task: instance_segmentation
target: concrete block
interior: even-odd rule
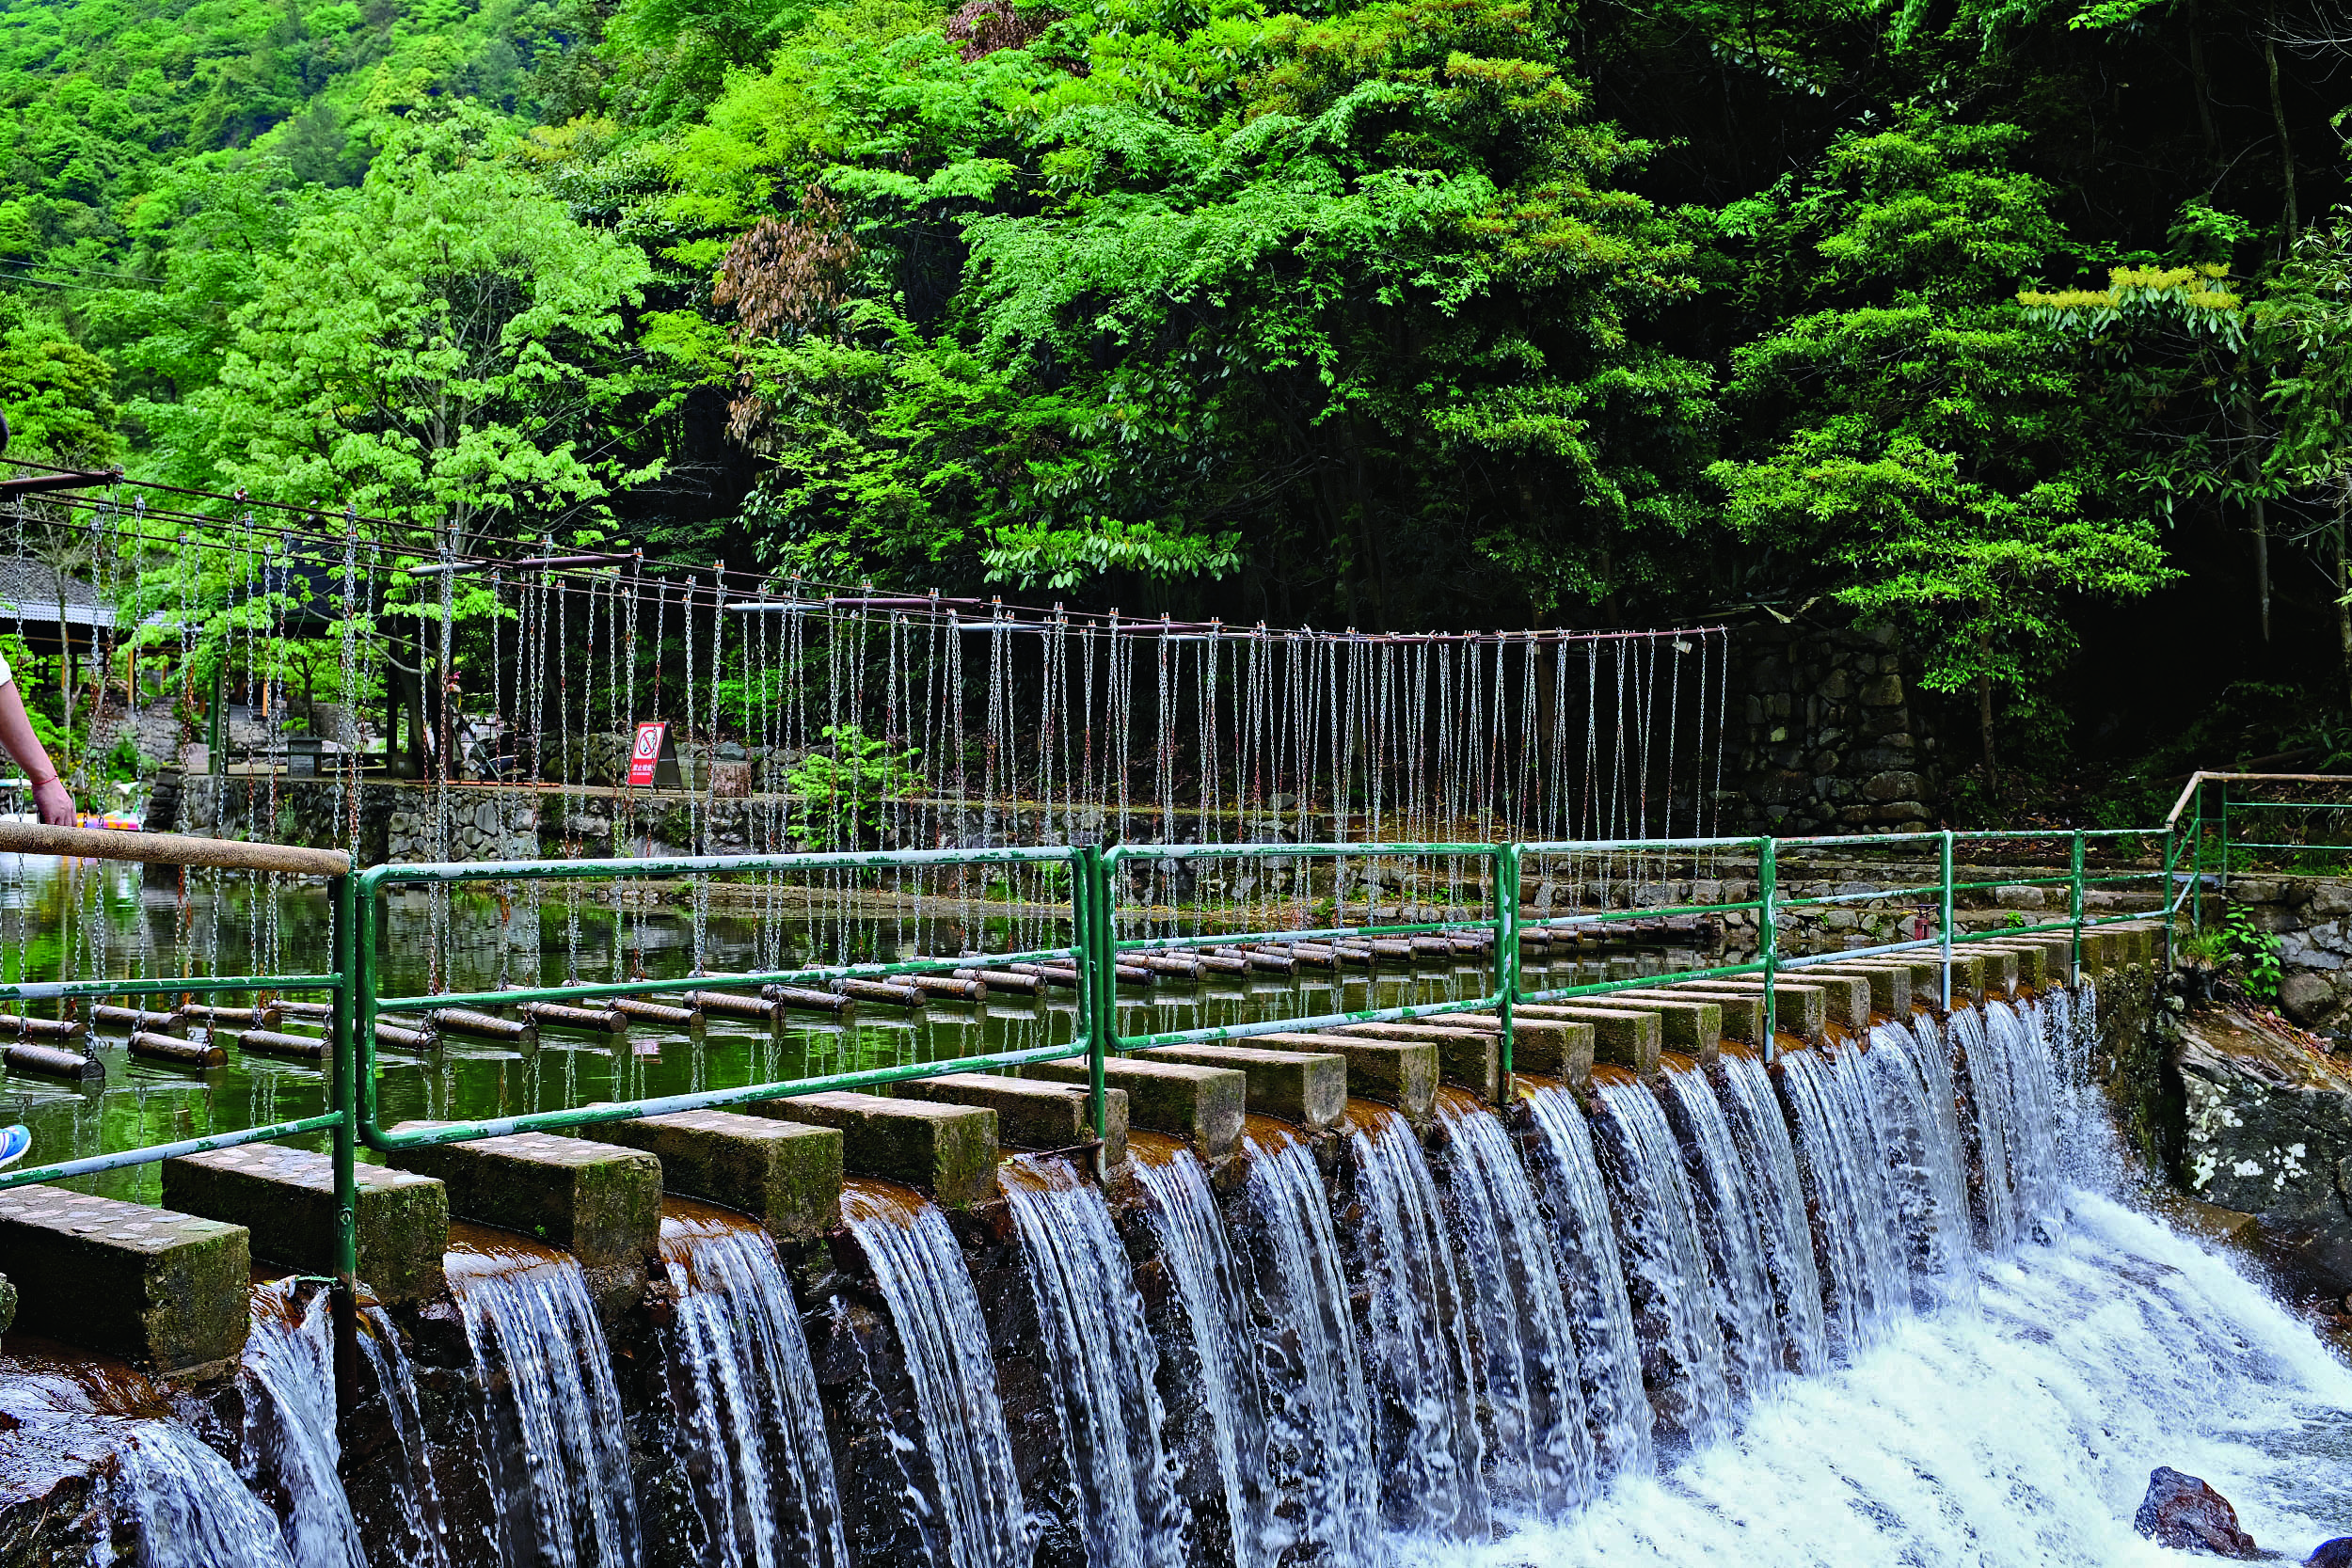
[[[38,1184],[0,1191],[0,1250],[17,1294],[16,1327],[124,1359],[143,1370],[162,1374],[219,1371],[243,1351],[248,1329],[249,1236],[245,1227]]]
[[[1594,996],[1587,1005],[1612,1010],[1631,1010],[1654,1013],[1661,1019],[1662,1047],[1680,1052],[1704,1064],[1715,1060],[1724,1030],[1724,1012],[1721,1003],[1711,999],[1647,995],[1637,997],[1618,992]]]
[[[1627,1002],[1674,1001],[1686,1003],[1698,999],[1718,1008],[1720,1017],[1719,1037],[1760,1045],[1762,1004],[1760,988],[1751,996],[1720,991],[1710,992],[1686,991],[1672,988],[1614,993]]]
[[[1828,993],[1825,1002],[1825,1017],[1860,1035],[1867,1032],[1872,1009],[1872,988],[1867,975],[1816,974],[1812,969],[1788,972],[1795,983],[1819,986]]]
[[[1836,977],[1848,980],[1861,979],[1868,988],[1869,1003],[1873,1011],[1892,1015],[1909,1015],[1914,980],[1908,966],[1899,966],[1840,963],[1807,966],[1797,972],[1810,977]]]
[[[945,1208],[963,1208],[997,1196],[998,1125],[996,1113],[988,1107],[936,1103],[845,1091],[755,1102],[744,1108],[755,1115],[838,1129],[844,1136],[844,1169],[898,1181],[928,1193]]]
[[[1262,1048],[1335,1053],[1346,1058],[1349,1094],[1394,1105],[1413,1120],[1425,1119],[1431,1113],[1440,1072],[1438,1042],[1428,1040],[1390,1040],[1337,1032],[1325,1034],[1280,1034],[1252,1037],[1252,1043]]]
[[[1238,1069],[1247,1076],[1248,1110],[1318,1129],[1333,1125],[1343,1114],[1347,1094],[1347,1062],[1343,1056],[1254,1049],[1244,1045],[1202,1044],[1157,1048],[1140,1054],[1144,1058]]]
[[[996,1111],[999,1144],[1035,1150],[1065,1150],[1094,1140],[1086,1087],[985,1074],[956,1074],[903,1082],[895,1086],[895,1098],[949,1104],[985,1106]],[[1130,1104],[1124,1089],[1105,1084],[1104,1143],[1098,1167],[1104,1172],[1125,1162]]]
[[[262,1142],[170,1159],[162,1164],[163,1201],[171,1208],[247,1227],[256,1258],[317,1275],[335,1272],[338,1211],[332,1160],[323,1153]],[[444,1287],[442,1260],[448,1245],[450,1211],[445,1185],[433,1178],[363,1163],[354,1167],[358,1279],[384,1303],[416,1302],[437,1294]]]
[[[2017,953],[2008,946],[1991,943],[1972,943],[1983,964],[1983,983],[1994,997],[2012,995],[2016,988],[2019,967]]]
[[[1512,1063],[1514,1070],[1567,1077],[1580,1084],[1589,1080],[1591,1042],[1578,1037],[1579,1026],[1569,1020],[1527,1016],[1522,1008],[1514,1008]],[[1470,1028],[1490,1036],[1499,1036],[1502,1021],[1494,1014],[1461,1013],[1433,1016],[1429,1022]],[[1476,1086],[1468,1073],[1458,1078],[1448,1069],[1445,1081],[1466,1086]]]
[[[1498,1020],[1447,1014],[1445,1022],[1406,1021],[1342,1026],[1338,1033],[1369,1038],[1400,1042],[1423,1041],[1437,1047],[1439,1082],[1470,1090],[1490,1103],[1500,1099],[1502,1049]]]
[[[2047,983],[2048,950],[2040,943],[2024,939],[2001,939],[1979,944],[1988,950],[1995,949],[2012,956],[2016,968],[2017,984],[2038,990]]]
[[[1981,957],[1965,947],[1955,946],[1949,964],[1950,995],[1955,1002],[1962,1000],[1982,1001],[1984,993],[1984,970]]]
[[[1116,1085],[1127,1097],[1129,1126],[1187,1139],[1201,1157],[1216,1161],[1237,1150],[1247,1107],[1247,1076],[1235,1069],[1124,1057],[1104,1061],[1105,1086]],[[1032,1064],[1024,1069],[1025,1077],[1084,1085],[1089,1081],[1089,1067],[1083,1057]]]
[[[813,1240],[837,1227],[844,1165],[843,1135],[839,1130],[721,1109],[702,1109],[584,1126],[580,1131],[584,1137],[647,1152],[660,1159],[663,1190],[720,1204],[755,1218],[774,1236]]]
[[[1594,1060],[1597,1065],[1613,1065],[1626,1068],[1645,1078],[1658,1070],[1663,1030],[1661,1013],[1640,1009],[1636,1003],[1620,1007],[1576,1006],[1558,1009],[1565,1021],[1589,1024],[1594,1029]]]
[[[1807,1039],[1820,1039],[1829,1016],[1830,994],[1822,986],[1781,980],[1772,987],[1777,1028],[1782,1032]],[[1766,991],[1760,981],[1732,979],[1718,981],[1692,981],[1675,990],[1713,998],[1730,996],[1747,998],[1759,1004],[1756,1029],[1760,1033],[1760,1002]]]
[[[463,1142],[408,1147],[387,1153],[392,1166],[436,1177],[447,1185],[449,1212],[454,1217],[506,1228],[571,1252],[580,1261],[592,1298],[609,1326],[643,1295],[658,1247],[662,1180],[660,1162],[652,1154],[583,1138],[532,1132]],[[443,1124],[416,1120],[394,1127],[393,1132],[421,1131]]]

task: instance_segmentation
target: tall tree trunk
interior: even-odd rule
[[[2266,501],[2257,491],[2249,496],[2249,503],[2257,580],[2258,618],[2262,641],[2267,645],[2271,637],[2271,587],[2267,547]],[[2258,453],[2258,435],[2250,392],[2242,397],[2239,406],[2240,428],[2245,443],[2241,457],[2250,485],[2260,483],[2261,467]]]
[[[2298,228],[2296,194],[2296,177],[2286,115],[2284,109],[2275,41],[2278,29],[2277,5],[2273,0],[2264,40],[2265,60],[2267,72],[2269,95],[2281,162],[2283,204],[2280,252],[2283,257],[2292,251]]]
[[[2223,162],[2217,124],[2213,114],[2210,80],[2205,62],[2195,2],[2191,0],[2184,12],[2192,81],[2192,89],[2209,167],[2218,167]]]
[[[1982,757],[1988,789],[1997,788],[1994,714],[1994,682],[1990,665],[1991,632],[1989,625],[1990,606],[1985,606],[1982,612],[1988,617],[1988,624],[1977,635],[1977,650],[1979,671],[1977,681],[1979,714]]]

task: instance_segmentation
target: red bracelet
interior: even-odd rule
[[[53,774],[44,779],[30,780],[31,787],[37,789],[57,782],[58,775]]]

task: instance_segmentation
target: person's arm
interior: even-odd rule
[[[0,746],[18,763],[33,784],[35,803],[42,824],[72,828],[80,823],[73,800],[60,780],[31,723],[16,682],[11,678],[0,683]]]

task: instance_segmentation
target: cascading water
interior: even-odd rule
[[[1182,1302],[1208,1432],[1208,1444],[1225,1510],[1225,1544],[1235,1568],[1263,1568],[1273,1560],[1268,1535],[1272,1514],[1265,1407],[1250,1336],[1247,1285],[1199,1158],[1186,1147],[1156,1148],[1139,1138],[1130,1146],[1136,1178],[1146,1195],[1160,1249]],[[1204,1524],[1196,1513],[1196,1531]]]
[[[1743,1048],[1726,1048],[1717,1061],[1719,1095],[1741,1164],[1741,1189],[1753,1206],[1779,1323],[1783,1366],[1801,1375],[1824,1370],[1831,1361],[1820,1279],[1795,1153],[1778,1100],[1762,1062]]]
[[[1466,1286],[1479,1355],[1487,1421],[1487,1477],[1492,1493],[1521,1506],[1554,1512],[1588,1498],[1597,1487],[1597,1467],[1579,1378],[1572,1324],[1562,1289],[1563,1270],[1555,1236],[1540,1213],[1524,1166],[1497,1117],[1467,1094],[1446,1088],[1438,1094],[1438,1117],[1448,1132],[1446,1205]]]
[[[1647,1474],[1654,1465],[1653,1413],[1644,1387],[1641,1352],[1605,1190],[1582,1108],[1564,1086],[1530,1085],[1525,1096],[1541,1151],[1535,1166],[1547,1208],[1559,1238],[1565,1299],[1571,1305],[1571,1322],[1597,1464],[1601,1475]]]
[[[1359,1341],[1375,1406],[1375,1452],[1380,1474],[1382,1515],[1400,1533],[1478,1539],[1491,1530],[1491,1502],[1486,1481],[1465,1290],[1451,1251],[1433,1176],[1410,1123],[1386,1108],[1360,1103],[1352,1110],[1355,1219],[1349,1227],[1354,1275],[1362,1281],[1365,1305]]]
[[[485,1469],[500,1510],[501,1556],[509,1568],[530,1563],[554,1568],[618,1568],[639,1561],[639,1530],[622,1413],[606,1344],[576,1259],[502,1242],[495,1251],[453,1245],[445,1261],[482,1381]]]
[[[1732,1402],[1724,1360],[1720,1288],[1708,1265],[1684,1164],[1663,1111],[1646,1087],[1628,1074],[1606,1069],[1596,1074],[1595,1088],[1600,1106],[1596,1144],[1610,1180],[1620,1245],[1644,1354],[1645,1385],[1658,1416],[1692,1444],[1709,1441],[1727,1432]]]
[[[279,1523],[265,1504],[244,1486],[230,1464],[183,1426],[165,1421],[142,1421],[127,1426],[114,1485],[119,1501],[127,1502],[137,1522],[140,1568],[299,1568],[289,1556]]]
[[[2062,1185],[2057,1144],[2058,1094],[2051,1051],[2008,1002],[1995,1000],[1985,1006],[1984,1036],[1994,1065],[1990,1093],[2010,1133],[2005,1140],[2010,1163],[2010,1185],[2015,1203],[2014,1225],[2020,1234],[2057,1218],[2062,1206]],[[1983,1098],[1989,1090],[1980,1085],[1978,1094]]]
[[[1839,1052],[1834,1069],[1868,1104],[1870,1124],[1879,1135],[1912,1277],[1916,1306],[1931,1307],[1934,1291],[1968,1292],[1973,1280],[1973,1243],[1961,1144],[1948,1089],[1937,1090],[1941,1050],[1921,1051],[1919,1035],[1899,1024],[1879,1024],[1871,1030],[1869,1050]]]
[[[285,1279],[254,1288],[251,1326],[240,1374],[246,1397],[242,1451],[247,1484],[277,1504],[288,1560],[298,1568],[368,1568],[356,1520],[338,1474],[339,1457],[330,1299],[324,1289],[300,1294],[295,1281]]]
[[[1792,1138],[1804,1188],[1823,1288],[1830,1346],[1836,1354],[1851,1359],[1884,1333],[1899,1307],[1909,1305],[1908,1273],[1900,1248],[1887,1174],[1866,1108],[1848,1095],[1827,1050],[1810,1048],[1781,1053],[1775,1062],[1777,1081],[1794,1124]]]
[[[757,1226],[672,1202],[661,1219],[661,1255],[677,1299],[670,1372],[680,1411],[681,1461],[692,1482],[704,1536],[699,1560],[730,1568],[837,1568],[847,1558],[823,1413],[798,1313],[772,1243]]]
[[[929,1498],[910,1497],[932,1561],[946,1568],[1009,1568],[1027,1560],[1030,1542],[982,1312],[961,1253],[939,1208],[881,1184],[852,1180],[843,1189],[842,1214],[872,1267],[903,1351],[934,1488]]]
[[[1685,1145],[1689,1179],[1708,1261],[1715,1282],[1725,1371],[1733,1396],[1753,1400],[1763,1397],[1783,1374],[1785,1362],[1773,1291],[1755,1208],[1725,1115],[1707,1077],[1694,1067],[1683,1067],[1663,1074],[1674,1127]]]
[[[363,1332],[358,1336],[359,1348],[389,1413],[397,1449],[397,1464],[389,1482],[400,1536],[380,1544],[376,1556],[378,1560],[407,1564],[411,1568],[446,1568],[450,1556],[444,1529],[442,1507],[410,1362],[389,1315],[379,1307],[362,1308]]]
[[[1266,1542],[1269,1554],[1295,1551],[1301,1560],[1327,1561],[1337,1568],[1372,1568],[1388,1560],[1387,1545],[1379,1530],[1380,1487],[1372,1445],[1371,1402],[1328,1197],[1309,1147],[1285,1128],[1253,1121],[1245,1142],[1249,1242],[1241,1251],[1256,1261],[1250,1305],[1267,1403],[1269,1490],[1281,1500]]]
[[[1054,1376],[1052,1389],[1073,1487],[1075,1513],[1091,1568],[1174,1568],[1182,1561],[1185,1525],[1159,1437],[1164,1413],[1156,1385],[1157,1354],[1133,1279],[1131,1265],[1100,1190],[1059,1158],[1023,1157],[1005,1167],[1003,1187],[1021,1239],[1025,1262]]]

